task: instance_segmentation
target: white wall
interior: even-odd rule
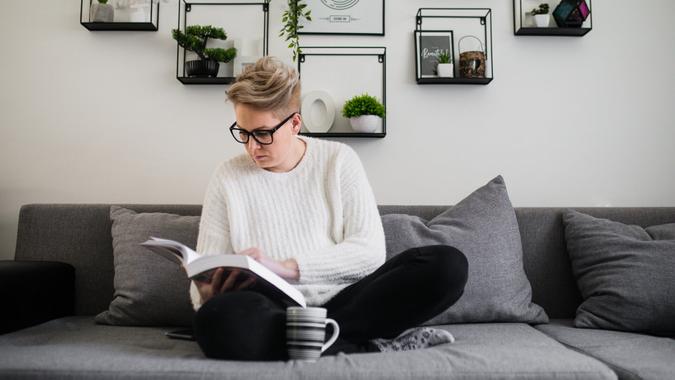
[[[649,0],[641,8],[627,0],[594,0],[594,29],[584,38],[514,37],[511,2],[507,0],[387,0],[386,37],[305,37],[304,44],[381,45],[388,47],[388,133],[386,139],[343,139],[359,152],[380,204],[453,204],[496,175],[504,175],[514,206],[675,206],[675,74],[675,29],[672,25],[675,1]],[[79,24],[79,0],[3,0],[0,26],[0,259],[13,258],[19,207],[23,204],[61,202],[200,203],[208,178],[218,162],[243,151],[228,135],[227,126],[234,120],[231,105],[224,103],[224,86],[184,86],[175,79],[175,44],[169,35],[176,22],[176,0],[162,4],[159,32],[89,32]],[[423,6],[477,6],[494,8],[494,81],[487,86],[419,86],[414,82],[413,34],[416,9]],[[290,53],[277,35],[284,1],[272,0],[270,53],[290,61]]]

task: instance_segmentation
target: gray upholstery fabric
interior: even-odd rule
[[[76,270],[76,315],[96,315],[107,309],[113,297],[113,262],[110,211],[111,204],[26,204],[20,208],[15,259],[22,260],[60,261],[74,266]],[[524,267],[533,289],[533,302],[544,307],[550,318],[573,318],[581,297],[572,274],[564,239],[561,214],[565,208],[528,207],[515,209],[522,240]],[[675,223],[675,207],[640,207],[626,208],[610,207],[606,208],[575,208],[580,212],[629,224],[648,226]],[[138,212],[161,212],[189,216],[200,216],[201,205],[133,204],[117,204]],[[403,213],[419,216],[429,220],[447,209],[449,205],[380,205],[380,214]]]
[[[114,271],[110,211],[111,204],[30,204],[21,207],[19,218],[15,259],[20,260],[35,260],[58,261],[74,265],[76,272],[76,315],[94,315],[108,309],[114,293],[113,280]],[[201,205],[147,205],[119,204],[118,206],[132,209],[137,212],[162,212],[188,216],[192,215],[199,216],[201,212]]]
[[[405,214],[392,214],[382,216],[386,239],[388,258],[413,247],[440,244],[454,246],[465,254],[469,263],[469,277],[463,295],[455,304],[427,323],[516,322],[541,323],[547,322],[548,318],[541,306],[531,303],[531,288],[523,268],[521,239],[515,214],[509,199],[503,178],[498,176],[452,207],[428,221],[418,217]]]
[[[117,206],[111,206],[110,211],[112,226],[111,230],[115,268],[114,279],[114,297],[108,309],[95,317],[96,322],[117,325],[133,325],[142,326],[161,325],[190,326],[194,312],[189,297],[189,281],[180,265],[139,245],[151,236],[155,236],[175,240],[194,248],[196,244],[200,216],[182,216],[165,213],[140,213]]]
[[[660,236],[675,236],[675,224],[664,225],[644,228],[634,225],[628,225],[606,219],[594,217],[572,210],[563,214],[563,222],[565,226],[565,234],[573,271],[584,300],[578,309],[574,324],[578,327],[600,328],[625,331],[648,332],[660,335],[675,336],[675,253],[675,240],[655,240],[652,235],[652,229]]]
[[[537,325],[536,328],[566,345],[600,360],[609,365],[618,375],[621,380],[654,380],[671,379],[675,377],[675,340],[669,338],[624,332],[583,328],[575,328],[571,319],[565,320],[551,320],[550,324]]]
[[[164,327],[128,327],[96,325],[90,317],[68,317],[17,332],[0,336],[0,378],[101,379],[245,379],[387,379],[512,379],[516,378],[547,379],[615,379],[615,374],[605,365],[595,359],[570,350],[546,335],[527,325],[518,323],[450,325],[442,327],[452,332],[456,339],[454,343],[423,350],[393,353],[343,354],[321,358],[317,363],[285,362],[242,362],[206,359],[195,342],[169,339],[163,336]]]

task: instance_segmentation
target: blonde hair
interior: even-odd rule
[[[277,117],[281,119],[294,112],[299,111],[301,86],[298,71],[274,57],[268,56],[260,58],[255,64],[246,67],[227,91],[227,99],[235,104],[244,104],[261,111],[270,111]]]

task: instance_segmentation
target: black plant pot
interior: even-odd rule
[[[186,62],[186,70],[188,77],[208,78],[209,77],[215,78],[217,76],[219,69],[219,62],[212,60],[192,60]]]

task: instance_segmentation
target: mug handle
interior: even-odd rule
[[[334,344],[337,339],[339,335],[340,331],[338,323],[334,320],[330,318],[326,318],[326,325],[331,324],[334,326],[332,337],[323,345],[321,351],[322,353],[327,349]]]

